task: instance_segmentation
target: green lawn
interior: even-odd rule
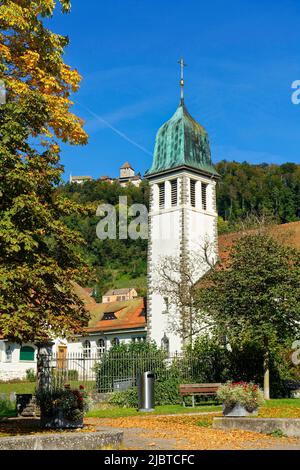
[[[30,393],[34,393],[35,387],[36,386],[35,382],[19,382],[15,383],[0,383],[0,394],[5,393],[8,395],[13,392],[18,393],[25,393],[23,394]]]
[[[35,392],[36,384],[35,382],[27,382],[23,381],[25,382],[9,383],[0,383],[0,399],[2,393],[6,393],[7,394],[7,398],[9,398],[9,394],[13,392],[18,393],[24,393],[24,394],[28,393],[30,394]],[[78,388],[82,383],[81,381],[68,381],[72,388]],[[86,382],[84,384],[87,390],[91,388],[94,388],[94,382]]]
[[[203,404],[195,407],[196,408],[188,407],[184,407],[180,405],[174,405],[156,406],[154,412],[144,413],[139,412],[134,408],[119,408],[97,409],[93,409],[86,415],[87,417],[108,418],[114,418],[131,416],[150,415],[178,414],[183,413],[213,412],[220,412],[222,409],[221,405],[210,404],[212,405]],[[290,412],[290,408],[300,408],[300,399],[272,399],[264,403],[266,404],[261,409],[262,412],[267,409],[279,409],[279,416],[282,409],[283,414],[286,410],[286,416],[284,413],[284,417],[298,417],[299,411],[297,412],[297,416]],[[273,416],[277,418],[277,413]]]
[[[207,403],[203,403],[193,408],[189,406],[184,408],[180,405],[173,405],[157,406],[154,412],[148,413],[141,413],[133,408],[123,408],[93,409],[87,415],[87,417],[108,418],[144,415],[191,413],[204,412],[221,412],[221,406],[219,405]],[[271,415],[286,417],[296,417],[300,416],[300,411],[296,410],[300,408],[300,399],[272,399],[265,402],[265,405],[261,409],[261,414],[271,417]],[[20,382],[18,383],[0,383],[0,399],[2,393],[5,393],[8,399],[11,392],[20,393],[34,393],[35,389],[35,382]],[[0,417],[9,416],[14,416],[14,404],[11,405],[9,402],[4,402],[0,400]],[[71,381],[70,383],[72,387],[78,387],[79,382]],[[275,414],[275,407],[278,410]]]
[[[288,407],[292,406],[295,407],[300,408],[300,398],[292,398],[288,399],[271,399],[267,401],[266,401],[264,406],[268,408],[277,408]]]
[[[156,415],[175,414],[188,413],[211,412],[221,412],[221,405],[201,405],[194,407],[184,407],[180,405],[165,405],[155,407],[155,411],[143,413],[138,411],[134,408],[120,408],[98,409],[93,409],[87,413],[86,417],[109,418],[114,418],[131,416],[150,415]]]

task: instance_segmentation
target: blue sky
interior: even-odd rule
[[[62,162],[65,166],[65,178],[74,175],[90,175],[96,178],[102,175],[117,176],[120,167],[127,159],[142,175],[151,164],[156,131],[175,111],[179,101],[179,68],[177,61],[182,55],[188,65],[185,71],[185,103],[192,116],[206,128],[209,134],[214,162],[224,159],[240,161],[278,163],[300,161],[300,107],[291,103],[291,83],[300,78],[300,2],[296,0],[184,0],[84,0],[72,0],[72,14],[62,15],[57,11],[49,25],[53,31],[69,36],[70,44],[66,51],[65,61],[80,72],[83,77],[80,91],[74,95],[74,112],[86,120],[85,128],[89,135],[89,144],[84,147],[62,146]]]

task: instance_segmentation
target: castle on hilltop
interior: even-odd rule
[[[100,176],[99,180],[111,183],[115,182],[119,182],[120,185],[124,187],[129,183],[131,183],[136,186],[139,186],[142,180],[140,173],[135,174],[135,171],[129,162],[125,162],[120,168],[119,174],[119,178],[112,178],[108,176]],[[69,182],[70,183],[82,184],[87,181],[91,181],[94,179],[90,176],[74,176],[70,175]]]

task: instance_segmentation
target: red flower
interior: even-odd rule
[[[84,385],[80,385],[79,388],[80,390],[84,390],[85,386],[84,388]]]

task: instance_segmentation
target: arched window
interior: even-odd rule
[[[84,340],[83,347],[83,356],[86,358],[90,358],[91,356],[91,345],[90,341],[86,340],[85,342]]]
[[[100,355],[104,353],[106,348],[105,341],[103,338],[100,338],[97,343],[97,348],[99,356]]]
[[[114,337],[116,338],[113,338],[112,343],[113,346],[118,346],[120,343],[120,339],[118,337]]]
[[[161,341],[161,347],[165,352],[169,353],[169,340],[165,333]]]
[[[33,347],[27,346],[22,346],[20,350],[20,355],[19,357],[20,361],[34,361],[34,357],[35,351]]]

